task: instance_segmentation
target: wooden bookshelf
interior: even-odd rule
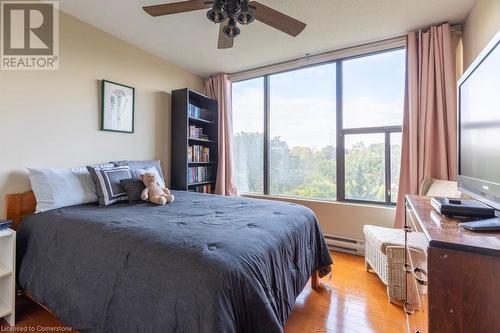
[[[213,121],[210,121],[198,118],[192,117],[188,117],[189,121],[193,123],[211,124],[215,124],[214,123]]]
[[[199,138],[195,138],[189,137],[188,140],[192,142],[210,143],[212,143],[216,142],[216,140],[204,139]]]
[[[212,194],[215,190],[218,161],[218,105],[217,101],[192,90],[188,89],[180,89],[172,92],[171,147],[171,187],[175,190],[185,190],[194,191],[204,186],[210,185]],[[189,147],[198,146],[209,148],[209,160],[189,160],[188,155]],[[211,176],[206,178],[190,179],[190,172],[191,168],[211,168]],[[194,126],[207,136],[202,138],[193,136],[190,132],[190,126]],[[193,114],[193,107],[198,108],[197,115]]]
[[[216,164],[216,162],[194,162],[190,161],[189,160],[188,165],[209,165]]]
[[[0,323],[2,318],[5,319],[10,326],[15,326],[15,293],[16,289],[15,286],[16,248],[15,241],[16,243],[16,232],[10,229],[0,230]]]

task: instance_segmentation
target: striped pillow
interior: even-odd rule
[[[137,169],[131,169],[132,177],[134,179],[142,181],[142,177],[141,176],[147,173],[153,173],[155,176],[158,185],[163,188],[165,187],[165,183],[163,179],[155,167],[149,167],[151,168]]]
[[[120,182],[123,179],[128,179],[133,178],[129,166],[111,167],[113,166],[95,167],[87,166],[88,169],[96,186],[96,190],[100,205],[106,206],[121,201],[127,200],[127,194]]]

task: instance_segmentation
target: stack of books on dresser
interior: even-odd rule
[[[8,220],[0,220],[0,230],[3,230],[11,227],[12,225],[12,221]]]

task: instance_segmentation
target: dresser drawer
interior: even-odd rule
[[[405,226],[405,248],[406,252],[405,261],[405,269],[418,287],[419,294],[426,294],[427,292],[428,256],[429,242],[424,232],[413,211],[407,206],[407,216]]]
[[[406,256],[407,260],[405,267],[406,273],[406,295],[405,310],[407,314],[408,325],[410,333],[421,332],[427,332],[428,322],[428,313],[427,260],[427,254],[417,249],[408,248]]]
[[[429,241],[426,236],[421,225],[418,221],[417,217],[415,213],[411,208],[407,206],[406,218],[405,229],[408,231],[407,236],[407,242],[409,247],[420,249],[423,252],[427,253],[429,245]]]
[[[405,226],[405,264],[404,268],[406,272],[406,295],[405,310],[407,314],[408,332],[414,333],[417,332],[427,332],[428,324],[428,263],[428,253],[429,243],[413,211],[407,206],[407,214]]]

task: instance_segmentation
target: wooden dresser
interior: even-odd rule
[[[429,197],[415,196],[406,196],[405,242],[406,246],[405,268],[406,274],[406,297],[405,310],[407,314],[407,322],[408,332],[435,333],[487,333],[500,332],[500,233],[476,233],[462,229],[456,225],[464,220],[444,217],[432,209]]]

